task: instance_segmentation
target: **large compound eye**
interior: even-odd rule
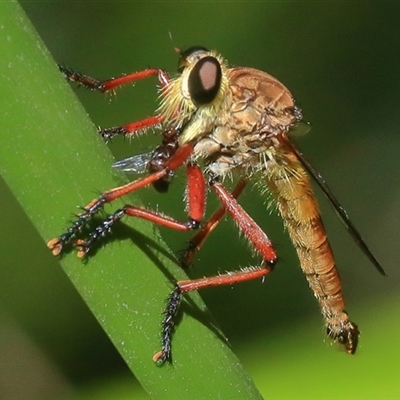
[[[211,103],[217,95],[220,88],[222,75],[221,66],[217,59],[211,56],[207,56],[200,59],[193,68],[188,78],[188,87],[190,96],[193,103],[197,106],[199,106]]]

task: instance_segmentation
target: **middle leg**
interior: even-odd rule
[[[225,207],[222,207],[218,209],[189,242],[187,247],[182,256],[180,260],[181,266],[183,269],[187,269],[192,264],[195,253],[199,251],[213,230],[215,229],[226,212]],[[243,179],[236,185],[231,194],[236,200],[242,192],[246,185],[247,181]]]

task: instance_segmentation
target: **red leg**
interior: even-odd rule
[[[181,281],[177,282],[175,289],[171,292],[166,301],[167,305],[164,311],[165,316],[162,325],[162,335],[161,337],[162,349],[153,356],[153,361],[158,364],[162,364],[166,361],[171,361],[171,342],[174,325],[174,319],[177,314],[181,300],[183,294],[191,291],[213,286],[228,285],[232,285],[237,283],[255,279],[262,278],[269,274],[273,270],[273,265],[265,266],[262,265],[258,267],[249,267],[236,271],[216,276],[203,278],[192,280]]]
[[[110,232],[112,226],[124,216],[137,217],[147,220],[161,226],[167,227],[179,231],[187,231],[197,229],[204,215],[205,203],[205,181],[199,166],[189,165],[187,167],[188,183],[187,187],[188,195],[188,220],[184,222],[176,221],[178,220],[160,214],[160,213],[129,205],[126,206],[112,214],[90,233],[87,239],[77,241],[76,245],[78,248],[78,257],[82,258],[89,252],[93,245],[93,243]],[[111,199],[115,196],[120,197],[120,187],[106,193]],[[148,176],[151,177],[155,176],[155,174]],[[127,190],[123,186],[123,191]]]
[[[200,222],[204,217],[205,210],[206,186],[203,174],[201,170],[197,165],[193,165],[189,164],[187,167],[187,189],[188,211],[189,215],[192,220]]]
[[[103,92],[113,91],[117,87],[151,77],[157,76],[162,88],[166,87],[170,79],[168,73],[160,69],[148,69],[141,71],[102,81],[72,70],[63,66],[59,66],[60,71],[62,72],[68,81],[75,82],[91,90],[97,90]],[[113,127],[99,130],[100,135],[107,141],[117,135],[125,135],[129,136],[137,132],[143,131],[152,126],[158,125],[163,122],[162,116],[152,116],[141,120],[118,127]]]
[[[180,261],[183,268],[186,268],[192,264],[195,253],[200,250],[204,243],[211,233],[216,227],[224,215],[226,211],[224,207],[219,208],[201,229],[189,242],[189,244],[182,257]],[[236,200],[245,187],[248,182],[242,179],[237,185],[232,192],[232,195]]]
[[[78,215],[78,219],[69,227],[65,233],[60,236],[49,241],[47,245],[52,251],[55,256],[60,254],[64,246],[70,243],[82,229],[86,223],[92,219],[93,217],[105,204],[153,183],[161,179],[184,164],[191,154],[193,149],[191,145],[187,144],[177,149],[163,169],[155,172],[150,175],[127,184],[110,190],[103,193],[99,198],[92,200],[89,204],[84,207],[84,212]],[[93,232],[93,240],[88,239],[88,243],[92,243],[96,239],[102,236],[109,230],[111,225],[123,216],[125,212],[124,210],[121,215],[121,209],[104,221],[102,225]],[[189,218],[193,229],[200,223]],[[78,245],[82,248],[84,242],[79,241]],[[80,251],[79,256],[83,255]],[[151,216],[147,219],[151,220]]]
[[[112,226],[124,216],[137,217],[154,223],[158,225],[170,228],[179,231],[187,231],[195,229],[199,226],[198,222],[194,221],[190,218],[185,222],[181,222],[173,218],[165,216],[153,211],[129,205],[127,205],[112,214],[91,232],[86,239],[78,239],[75,244],[78,250],[77,254],[79,258],[85,257],[89,252],[93,246],[93,243],[111,231]]]
[[[208,287],[224,285],[231,285],[250,280],[264,277],[270,273],[277,260],[277,256],[271,242],[267,236],[239,204],[233,195],[228,192],[219,182],[212,182],[211,185],[222,203],[224,210],[230,214],[240,229],[250,241],[263,258],[263,262],[261,266],[257,267],[248,267],[234,272],[230,272],[216,276],[190,280],[178,281],[174,290],[172,291],[167,300],[167,305],[164,311],[164,318],[162,324],[162,349],[154,355],[153,359],[156,363],[161,364],[166,361],[171,361],[171,342],[174,325],[174,319],[178,311],[182,295],[188,292]]]
[[[97,90],[103,92],[107,92],[125,84],[134,82],[151,77],[157,76],[162,87],[165,87],[169,83],[170,78],[167,72],[160,69],[149,69],[124,75],[106,80],[99,80],[91,77],[72,70],[66,67],[59,65],[59,69],[64,75],[68,81],[75,82],[91,90]]]
[[[255,248],[268,263],[275,263],[277,256],[275,251],[271,242],[265,233],[244,210],[235,199],[219,182],[214,182],[212,187],[228,213],[235,221],[239,228],[250,241]]]
[[[151,116],[138,121],[137,121],[120,126],[116,127],[104,128],[98,127],[98,131],[101,137],[107,142],[116,136],[125,136],[130,137],[141,133],[145,131],[149,128],[161,124],[163,121],[163,117],[158,115],[154,116]]]

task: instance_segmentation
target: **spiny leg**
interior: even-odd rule
[[[90,90],[96,90],[102,92],[112,91],[117,87],[125,84],[134,82],[151,77],[157,76],[160,83],[164,88],[168,83],[170,78],[167,72],[161,69],[151,68],[145,70],[123,75],[119,77],[102,80],[97,79],[73,70],[60,64],[59,69],[68,81],[72,82],[76,82],[81,85]]]
[[[103,208],[104,204],[109,203],[127,194],[135,191],[153,183],[167,176],[170,172],[175,170],[184,164],[192,152],[192,146],[188,144],[179,148],[172,156],[163,169],[157,171],[146,177],[134,181],[122,186],[110,190],[105,192],[85,206],[83,212],[77,215],[77,219],[67,230],[67,231],[58,237],[50,240],[47,245],[52,251],[54,256],[58,256],[62,251],[65,246],[75,239],[84,226],[88,222]],[[116,221],[120,219],[124,213],[120,210],[111,216],[101,225],[96,229],[93,235],[96,239],[104,235]],[[83,242],[79,241],[77,246],[82,246]],[[88,252],[78,253],[82,256]]]
[[[182,295],[191,291],[209,287],[224,285],[232,285],[241,282],[264,277],[270,273],[276,263],[277,257],[272,244],[268,237],[255,222],[239,204],[233,195],[228,192],[220,183],[213,181],[210,184],[216,193],[222,204],[224,209],[228,212],[237,224],[239,228],[263,257],[263,263],[258,267],[249,267],[236,271],[215,276],[191,280],[178,281],[174,289],[167,298],[166,306],[162,323],[161,344],[161,350],[153,356],[153,361],[160,365],[167,361],[172,361],[171,348],[171,342],[174,329],[176,314],[177,316]]]
[[[87,239],[81,239],[76,242],[76,246],[78,249],[78,257],[81,258],[85,257],[92,247],[93,243],[111,231],[112,226],[124,216],[136,217],[141,218],[159,225],[179,231],[190,231],[199,227],[200,222],[191,217],[190,216],[186,222],[181,222],[173,218],[165,216],[153,211],[129,205],[125,205],[124,207],[118,210],[106,219],[89,234]]]
[[[76,244],[78,248],[78,257],[82,258],[89,252],[92,247],[93,243],[111,231],[111,227],[125,215],[128,216],[141,218],[162,226],[179,231],[187,231],[197,229],[204,216],[205,206],[205,184],[204,177],[200,168],[195,165],[189,164],[187,167],[187,196],[188,220],[185,222],[181,222],[167,216],[161,215],[160,213],[138,207],[127,205],[112,214],[90,233],[88,238],[83,240],[78,240]]]
[[[249,267],[239,270],[215,276],[191,280],[178,281],[174,289],[167,298],[165,310],[163,311],[164,317],[162,323],[161,341],[162,349],[153,356],[153,361],[160,365],[167,361],[172,362],[172,357],[171,346],[176,316],[178,312],[182,297],[186,293],[208,287],[227,285],[233,285],[242,282],[265,277],[273,270],[273,262],[269,261],[270,265],[262,265],[258,267]]]
[[[138,121],[115,127],[105,128],[98,127],[98,132],[103,139],[108,142],[116,136],[121,136],[130,137],[134,135],[147,130],[148,128],[160,126],[163,121],[163,117],[159,115],[154,115],[156,116],[151,116]]]
[[[146,177],[116,188],[110,190],[102,194],[97,198],[93,200],[83,208],[83,212],[77,215],[77,219],[72,224],[63,234],[56,238],[50,240],[47,245],[52,251],[53,255],[57,256],[62,252],[63,248],[76,238],[78,234],[89,221],[102,209],[105,204],[143,187],[144,187],[164,177],[165,175],[164,171],[160,171]]]
[[[117,87],[151,77],[157,76],[162,88],[165,88],[170,80],[168,73],[164,70],[153,68],[120,76],[120,77],[103,80],[99,80],[97,79],[73,70],[67,67],[59,65],[60,70],[68,81],[72,82],[76,82],[81,85],[90,90],[96,90],[105,93],[105,92],[114,91]],[[137,132],[143,131],[152,126],[160,125],[164,121],[161,116],[157,115],[148,117],[142,120],[116,127],[106,128],[105,129],[99,128],[99,134],[107,141],[118,135],[130,136]]]

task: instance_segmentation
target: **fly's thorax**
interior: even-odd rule
[[[234,117],[227,121],[225,114],[224,116],[215,118],[212,129],[210,133],[202,137],[195,143],[194,150],[194,157],[198,159],[203,157],[208,165],[208,169],[216,175],[221,176],[235,169],[242,169],[246,175],[251,175],[257,171],[268,171],[267,174],[276,172],[279,174],[286,169],[277,172],[277,167],[282,168],[277,164],[276,157],[280,150],[281,137],[286,135],[287,128],[278,127],[272,132],[260,126],[259,121],[255,121],[254,125],[245,124],[240,119],[236,125]],[[250,113],[253,111],[250,106]]]
[[[190,141],[194,147],[193,159],[203,159],[209,170],[220,177],[238,167],[248,171],[259,168],[259,155],[275,145],[278,137],[285,135],[292,125],[299,121],[300,114],[288,89],[272,76],[264,72],[250,68],[228,68],[220,55],[201,48],[195,49],[183,54],[180,63],[180,75],[171,81],[162,91],[162,103],[159,111],[166,123],[183,129],[178,139],[180,147]]]
[[[223,175],[237,168],[241,168],[248,172],[260,169],[260,155],[280,145],[281,139],[295,123],[297,123],[301,115],[295,105],[291,94],[281,83],[271,76],[263,72],[249,68],[233,68],[226,71],[228,78],[228,87],[225,98],[217,112],[213,113],[212,118],[196,119],[189,128],[192,132],[195,125],[197,131],[203,129],[203,134],[198,135],[199,140],[195,144],[195,157],[202,157],[207,159],[209,168],[215,175]],[[194,137],[186,133],[184,137]]]
[[[246,175],[250,175],[253,171],[261,168],[259,155],[267,149],[273,146],[273,141],[258,132],[251,134],[247,133],[244,135],[239,131],[227,125],[216,125],[210,134],[200,139],[194,146],[194,157],[198,159],[204,159],[208,169],[215,175],[222,176],[236,169],[241,169]]]
[[[285,130],[302,117],[296,108],[294,100],[289,90],[275,78],[267,73],[256,69],[240,67],[229,69],[228,73],[230,89],[232,94],[231,114],[238,123],[239,121],[246,125],[257,126],[258,130],[273,133],[277,130]]]

